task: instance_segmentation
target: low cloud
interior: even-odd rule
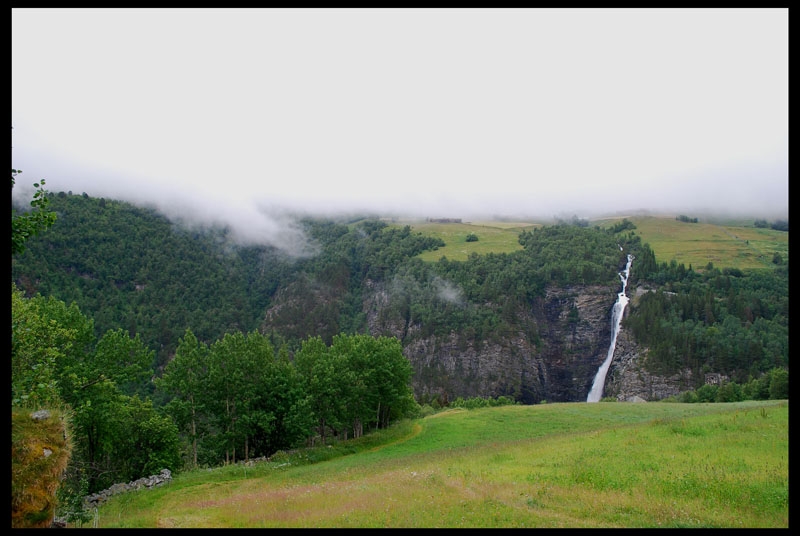
[[[436,276],[433,280],[433,286],[437,293],[437,297],[441,300],[458,306],[463,306],[465,303],[464,291],[459,287],[451,282],[440,277]]]
[[[227,224],[242,244],[269,244],[297,257],[315,252],[292,219],[299,213],[332,218],[347,214],[475,219],[495,217],[546,222],[561,213],[588,218],[641,211],[788,218],[788,10],[667,10],[654,15],[643,10],[253,10],[58,10],[12,10],[12,166],[24,169],[23,181],[45,178],[50,191],[70,191],[152,206],[172,218],[194,225]]]

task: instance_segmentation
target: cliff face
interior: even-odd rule
[[[402,342],[405,354],[413,366],[412,387],[418,400],[430,400],[433,396],[444,402],[457,398],[508,396],[525,403],[585,401],[595,376],[607,356],[612,335],[611,313],[620,288],[608,286],[576,286],[547,289],[545,296],[537,299],[525,310],[519,311],[510,331],[489,339],[479,339],[467,333],[451,332],[445,335],[423,335],[422,326],[411,317],[408,308],[399,306],[393,289],[387,284],[367,281],[362,293],[362,308],[370,334],[396,337]],[[688,372],[672,377],[661,377],[647,373],[643,367],[646,353],[623,328],[618,335],[615,353],[606,378],[603,397],[614,397],[621,401],[634,399],[659,400],[688,388]],[[335,334],[338,327],[333,319],[339,297],[336,292],[324,292],[313,286],[304,290],[299,288],[287,293],[266,315],[269,323],[280,330],[289,331]],[[305,309],[303,326],[280,326],[284,310],[299,307]]]
[[[604,396],[613,397],[620,401],[630,401],[636,397],[649,401],[663,399],[691,388],[691,371],[687,369],[678,374],[667,376],[661,376],[649,373],[644,368],[644,363],[647,357],[647,349],[642,347],[635,342],[632,337],[623,327],[620,331],[617,338],[614,358],[608,372],[605,385]],[[629,289],[628,293],[631,298],[631,305],[635,305],[642,294],[656,289],[650,287],[639,286]],[[630,305],[625,311],[625,317],[630,311]]]
[[[489,397],[510,396],[524,403],[585,401],[597,371],[606,357],[611,338],[611,311],[619,289],[603,286],[580,286],[548,289],[545,296],[535,301],[529,310],[519,312],[516,331],[506,334],[496,342],[475,340],[461,333],[453,332],[445,336],[422,337],[420,328],[413,320],[386,313],[390,299],[387,291],[382,285],[371,283],[363,301],[370,334],[396,336],[403,342],[404,350],[414,369],[412,384],[418,398],[425,399],[435,395],[444,400],[477,396]],[[530,336],[529,325],[535,325],[537,337]]]
[[[607,375],[604,392],[604,396],[613,397],[620,401],[630,401],[637,397],[647,401],[660,400],[690,389],[691,371],[687,369],[681,373],[666,377],[648,373],[643,366],[646,355],[646,350],[635,343],[629,333],[622,329],[618,335],[614,359]]]
[[[563,288],[549,288],[544,299],[534,309],[534,319],[541,328],[543,346],[540,357],[543,364],[550,372],[550,381],[546,400],[556,402],[585,401],[595,376],[606,357],[611,339],[611,312],[619,289],[605,286],[578,286]]]

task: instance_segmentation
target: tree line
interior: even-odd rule
[[[220,465],[270,455],[278,451],[337,438],[359,437],[367,430],[380,429],[419,410],[409,384],[412,369],[397,338],[339,334],[329,346],[318,337],[308,338],[291,360],[285,347],[275,349],[268,337],[257,332],[231,332],[209,345],[202,343],[189,328],[181,338],[175,355],[159,378],[151,368],[153,354],[139,338],[118,327],[95,339],[93,321],[85,316],[76,305],[40,295],[28,299],[12,283],[12,406],[33,409],[52,407],[69,409],[73,452],[63,492],[76,497],[103,490],[115,483],[133,480],[168,468],[176,472],[188,467]],[[152,397],[142,392],[142,384],[154,378],[155,390]]]
[[[268,456],[277,451],[336,438],[360,437],[365,430],[384,428],[391,423],[412,413],[417,409],[410,387],[411,367],[397,338],[338,334],[329,347],[318,337],[307,338],[291,360],[286,346],[276,350],[267,336],[257,332],[228,334],[210,345],[205,345],[188,328],[173,358],[156,384],[169,398],[164,407],[191,445],[188,466],[211,465]]]
[[[776,220],[770,223],[765,219],[756,219],[754,222],[754,226],[757,228],[770,228],[774,230],[783,231],[789,232],[789,222],[785,220]]]

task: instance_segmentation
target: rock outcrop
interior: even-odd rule
[[[585,401],[598,370],[607,357],[612,333],[611,313],[620,288],[612,285],[582,285],[548,288],[543,296],[536,299],[524,310],[518,310],[509,330],[486,338],[476,337],[474,333],[456,331],[434,335],[411,316],[408,297],[409,287],[390,282],[367,281],[362,292],[362,309],[370,334],[398,337],[413,368],[412,387],[418,400],[425,401],[435,398],[445,403],[456,398],[509,396],[524,404]],[[671,377],[660,377],[644,371],[646,349],[640,348],[623,329],[618,335],[615,355],[607,375],[603,396],[625,401],[637,397],[644,400],[658,400],[688,389],[689,372]],[[331,336],[338,332],[337,318],[341,288],[299,284],[279,298],[267,314],[267,323],[278,330],[301,337],[305,331]],[[304,318],[304,326],[283,322],[283,310],[304,309],[306,315],[290,314],[285,318]],[[635,288],[634,293],[647,291]]]
[[[615,353],[606,380],[604,396],[614,397],[620,401],[633,401],[636,397],[648,401],[660,400],[691,389],[691,371],[687,369],[681,373],[666,377],[648,373],[643,366],[646,358],[646,350],[635,343],[629,333],[623,327],[618,334]]]
[[[608,286],[578,286],[562,288],[552,287],[527,310],[519,312],[515,330],[489,340],[476,340],[468,334],[453,332],[444,336],[421,336],[421,329],[413,320],[386,313],[390,300],[388,290],[381,285],[372,282],[363,304],[371,334],[396,336],[403,342],[404,350],[414,369],[412,385],[418,399],[425,400],[436,396],[442,402],[456,398],[510,396],[523,403],[584,401],[596,373],[606,357],[611,338],[611,311],[619,290]],[[535,336],[531,336],[529,326],[535,326]]]

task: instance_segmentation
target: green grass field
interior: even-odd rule
[[[529,230],[542,224],[527,222],[482,221],[464,223],[436,223],[411,221],[407,223],[413,231],[440,238],[445,242],[446,246],[434,251],[428,251],[418,255],[422,260],[432,262],[437,261],[444,256],[451,260],[465,261],[472,253],[480,254],[493,253],[507,253],[522,249],[518,241],[518,237],[522,230]],[[468,234],[475,234],[479,239],[475,242],[466,242]]]
[[[674,260],[701,272],[710,261],[719,268],[757,269],[774,267],[773,256],[777,252],[784,261],[788,260],[788,232],[755,228],[752,221],[741,221],[706,223],[688,223],[677,221],[674,216],[627,216],[636,226],[635,233],[652,248],[659,263]],[[542,224],[533,222],[484,222],[456,223],[408,222],[413,231],[442,238],[447,245],[435,251],[425,252],[418,256],[423,260],[433,262],[444,256],[451,260],[466,260],[472,252],[477,254],[510,252],[522,249],[517,240],[521,230],[529,230]],[[590,220],[592,226],[606,227],[619,222],[621,218]],[[471,232],[478,236],[478,242],[466,242],[466,238]]]
[[[637,226],[634,232],[641,237],[643,242],[649,243],[655,253],[658,262],[677,262],[701,270],[711,261],[718,268],[756,269],[774,267],[772,262],[774,253],[778,253],[784,261],[788,260],[788,232],[756,228],[752,225],[727,225],[719,223],[689,223],[678,221],[673,217],[640,216],[627,218]],[[603,227],[612,224],[619,220],[604,220],[592,223]]]
[[[652,527],[788,528],[788,401],[750,401],[725,404],[635,403],[566,403],[451,410],[399,424],[356,440],[305,451],[248,467],[239,465],[180,474],[164,487],[115,495],[97,510],[96,527],[181,528],[342,528],[525,527],[639,528]]]

